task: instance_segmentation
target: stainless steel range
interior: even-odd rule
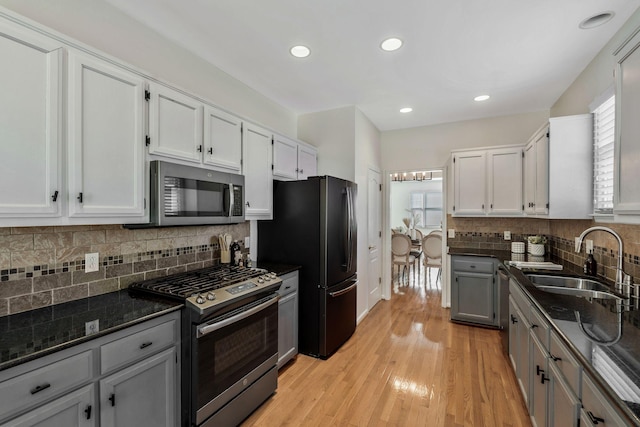
[[[278,298],[276,293],[282,282],[275,274],[264,270],[220,265],[212,267],[134,283],[129,287],[132,292],[184,301],[186,307],[183,311],[182,332],[182,427],[236,426],[276,391],[277,386]]]

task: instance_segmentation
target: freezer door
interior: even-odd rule
[[[326,261],[326,277],[325,286],[329,287],[342,282],[353,276],[356,272],[357,258],[357,228],[355,207],[357,189],[356,184],[338,178],[326,177],[326,184],[322,187],[325,193],[321,199],[325,205],[321,207],[324,214],[323,223],[326,230],[324,234],[326,247],[325,253]]]
[[[356,326],[357,279],[355,276],[343,282],[326,290],[322,289],[318,290],[323,293],[322,300],[324,300],[323,321],[321,325],[320,338],[321,338],[319,356],[326,359],[351,337],[355,330]]]

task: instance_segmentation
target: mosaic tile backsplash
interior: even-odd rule
[[[243,246],[244,238],[249,236],[249,222],[234,225],[177,227],[130,230],[117,225],[0,228],[0,316],[11,314],[127,288],[133,282],[209,266],[219,262],[218,234],[229,233]],[[100,259],[100,271],[84,273],[84,254],[98,252]]]
[[[574,238],[580,235],[582,231],[597,224],[591,220],[552,220],[521,218],[461,218],[448,216],[448,228],[456,229],[456,238],[447,240],[449,247],[459,247],[482,248],[511,251],[511,242],[518,241],[524,242],[529,235],[541,235],[547,238],[545,249],[555,262],[561,263],[571,271],[581,271],[586,257],[584,244],[581,253],[574,253]],[[623,270],[633,277],[634,283],[640,283],[640,225],[620,224],[605,224],[597,223],[611,228],[619,234],[623,241]],[[616,239],[608,233],[600,232],[592,232],[584,238],[594,240],[594,257],[598,265],[598,275],[614,281],[616,272],[618,245]],[[504,240],[504,231],[511,231],[511,241]]]

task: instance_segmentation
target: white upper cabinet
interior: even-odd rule
[[[272,195],[273,191],[272,150],[272,134],[268,131],[252,124],[246,124],[243,133],[243,173],[245,177],[245,216],[246,220],[255,219],[272,219],[273,205]]]
[[[490,215],[499,216],[513,216],[522,214],[522,166],[523,146],[507,146],[503,148],[491,148],[469,151],[453,151],[452,156],[454,175],[454,200],[453,215],[460,216]]]
[[[486,151],[471,151],[467,152],[453,153],[454,185],[454,204],[453,211],[454,215],[476,215],[485,214],[486,192]]]
[[[274,177],[278,177],[286,179],[296,180],[298,175],[298,145],[295,141],[279,135],[274,135],[273,156],[273,163],[274,167],[273,172]]]
[[[614,214],[640,214],[640,191],[638,191],[640,179],[640,122],[638,118],[640,114],[640,48],[640,32],[615,52],[616,64],[616,98],[615,115],[616,127],[615,150],[614,179]]]
[[[592,119],[590,114],[552,118],[533,135],[525,149],[525,211],[530,215],[558,219],[588,219],[593,212],[593,167],[592,152],[593,148]]]
[[[278,135],[274,135],[273,160],[274,167],[273,172],[274,178],[284,180],[303,180],[309,177],[317,174],[317,152],[314,148],[285,137]]]
[[[195,99],[169,87],[155,83],[149,83],[150,96],[149,117],[149,134],[150,140],[149,153],[196,163],[202,162],[203,144],[203,104]]]
[[[494,215],[522,215],[522,209],[523,193],[522,184],[522,169],[523,147],[508,147],[510,148],[489,150],[487,153],[488,198],[489,205],[488,209],[488,213]]]
[[[231,172],[240,173],[241,169],[242,155],[242,122],[239,118],[219,110],[210,106],[205,106],[204,113],[204,163],[209,165],[216,166]]]
[[[69,53],[68,144],[69,207],[69,217],[137,217],[144,219],[144,135],[143,107],[145,82],[141,77],[100,59],[80,53]]]
[[[43,36],[2,20],[0,26],[0,55],[4,60],[0,69],[0,141],[2,155],[0,157],[0,217],[56,217],[61,215],[61,205],[66,193],[62,187],[60,162],[61,140],[62,49],[60,44]]]
[[[307,179],[308,177],[317,175],[317,150],[314,148],[299,144],[298,147],[298,179],[301,180]]]

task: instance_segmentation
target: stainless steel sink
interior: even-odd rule
[[[580,297],[588,298],[611,299],[621,301],[622,298],[608,292],[594,290],[588,289],[572,288],[556,286],[539,285],[535,285],[537,289],[547,292],[552,293],[566,295],[572,295]]]
[[[557,287],[584,290],[591,290],[595,291],[608,292],[610,291],[609,287],[597,281],[589,279],[577,277],[555,275],[533,274],[526,274],[526,276],[536,287],[540,288],[541,286],[548,287]]]

